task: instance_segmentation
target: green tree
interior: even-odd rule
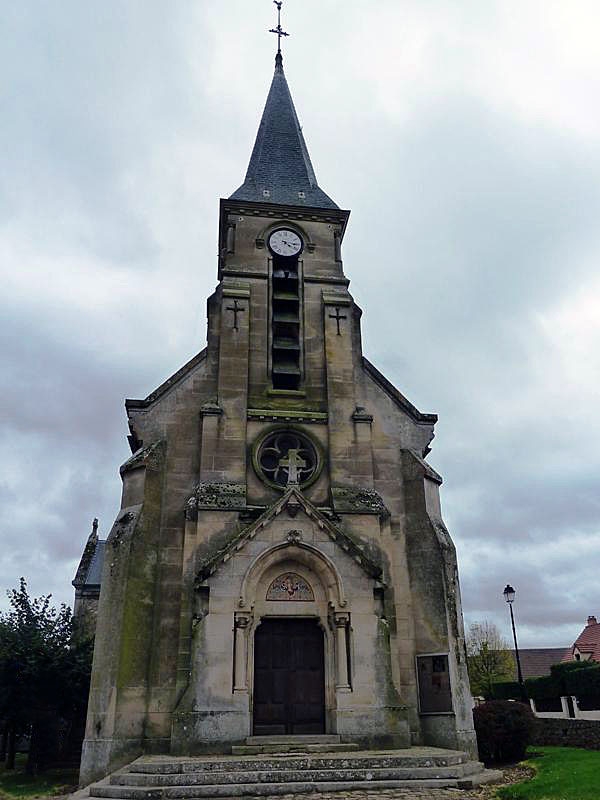
[[[14,767],[14,743],[16,736],[26,732],[31,736],[26,770],[32,774],[45,767],[51,759],[64,751],[71,730],[76,727],[85,711],[91,667],[92,641],[77,630],[69,608],[63,604],[57,609],[50,605],[51,595],[31,599],[28,593],[26,581],[22,577],[19,589],[9,590],[10,611],[0,614],[0,718],[5,722],[8,744],[7,767]]]
[[[514,660],[507,641],[502,637],[496,625],[490,621],[474,622],[469,627],[466,640],[469,678],[473,695],[482,696],[488,698],[492,696],[492,684],[499,681],[512,680],[514,676]]]

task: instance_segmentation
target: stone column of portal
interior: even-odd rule
[[[336,680],[336,690],[340,691],[350,691],[350,686],[348,670],[348,643],[347,638],[349,617],[348,614],[336,614],[334,620],[336,631],[336,665],[337,669]]]
[[[354,353],[355,341],[360,342],[353,332],[353,300],[348,292],[322,290],[326,371],[327,399],[328,404],[329,464],[332,487],[364,486],[372,486],[372,475],[369,482],[366,478],[363,460],[357,458],[356,445],[356,436],[352,422],[352,416],[356,409],[354,361],[360,358],[360,352]]]
[[[245,615],[236,615],[234,624],[235,628],[235,642],[234,646],[235,650],[234,677],[234,692],[247,691],[247,638],[246,631],[250,622],[250,618]]]
[[[219,346],[218,389],[217,405],[222,412],[222,417],[216,417],[216,424],[205,416],[203,420],[203,430],[207,426],[207,441],[202,443],[202,462],[201,480],[211,482],[245,484],[246,468],[246,437],[249,353],[250,309],[250,291],[248,283],[224,278],[221,291],[221,320]]]

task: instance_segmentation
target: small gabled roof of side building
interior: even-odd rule
[[[98,538],[98,520],[94,519],[91,533],[88,539],[81,558],[78,567],[75,577],[72,582],[75,589],[92,588],[99,588],[101,584],[103,566],[106,541]]]
[[[600,624],[595,616],[590,615],[585,626],[573,644],[567,651],[563,659],[565,661],[576,660],[576,656],[577,652],[582,655],[587,659],[594,660],[600,662]]]

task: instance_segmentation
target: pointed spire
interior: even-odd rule
[[[319,188],[283,69],[283,59],[279,50],[275,59],[275,71],[243,185],[231,195],[229,199],[328,208],[339,207]]]

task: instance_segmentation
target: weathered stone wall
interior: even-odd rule
[[[97,622],[99,599],[99,591],[90,592],[77,591],[75,597],[73,617],[79,631],[84,633],[91,638],[95,637]]]
[[[277,512],[269,522],[261,516],[255,531],[237,543],[231,554],[222,549],[221,562],[206,580],[209,613],[195,622],[190,651],[192,659],[190,680],[175,713],[171,753],[186,754],[205,751],[219,742],[236,742],[252,732],[253,648],[254,632],[264,617],[299,616],[317,619],[325,637],[326,668],[325,681],[327,729],[368,745],[406,746],[410,743],[405,706],[393,688],[387,625],[379,616],[380,607],[374,592],[375,579],[365,572],[359,547],[348,553],[349,541],[332,541],[333,533],[312,506],[309,515],[292,507],[292,515]],[[266,599],[266,591],[272,580],[284,571],[297,571],[314,590],[313,602],[292,603]]]
[[[600,750],[600,720],[585,720],[537,718],[532,744],[540,746],[561,746],[578,747],[588,749]]]
[[[123,468],[123,498],[118,520],[133,506],[143,525],[135,525],[119,556],[109,548],[100,604],[100,621],[82,775],[95,778],[143,751],[188,753],[241,739],[252,731],[253,635],[262,617],[275,614],[264,602],[266,586],[252,602],[239,603],[252,563],[294,533],[302,536],[284,567],[310,581],[322,558],[348,587],[343,604],[323,597],[308,616],[319,619],[325,637],[327,729],[368,745],[431,744],[474,751],[474,744],[455,551],[441,518],[438,490],[441,479],[424,460],[437,417],[417,411],[362,355],[359,308],[353,303],[334,242],[347,213],[307,214],[238,207],[227,220],[235,229],[220,262],[220,284],[208,302],[208,346],[145,400],[126,402],[135,453]],[[284,217],[307,243],[300,268],[304,278],[302,388],[295,390],[273,389],[269,378],[270,282],[266,238]],[[203,563],[252,526],[258,515],[277,506],[280,490],[261,479],[254,461],[261,435],[280,429],[291,429],[311,439],[322,459],[321,470],[298,499],[312,504],[310,513],[263,525],[198,580]],[[446,654],[454,698],[451,711],[429,715],[420,712],[415,657],[426,654]],[[161,464],[145,463],[158,446]],[[370,559],[376,570],[364,573],[364,559]],[[303,561],[303,549],[312,553],[314,564]],[[292,616],[287,606],[274,615]],[[337,531],[325,532],[331,521]]]

